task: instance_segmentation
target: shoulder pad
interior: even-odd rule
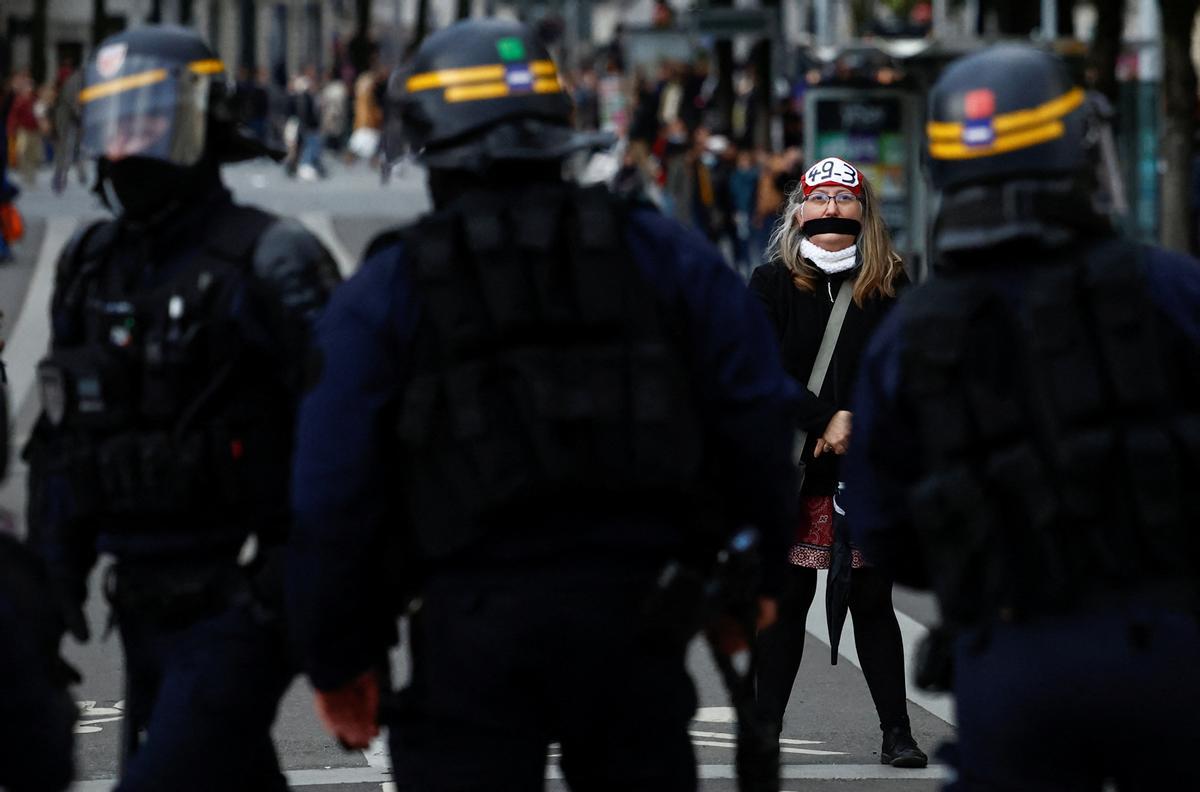
[[[299,222],[291,219],[274,218],[257,239],[251,262],[251,266],[254,277],[273,286],[277,290],[285,305],[305,315],[324,304],[341,279],[341,275],[332,256],[320,241]]]
[[[74,275],[81,263],[98,255],[116,240],[117,222],[108,218],[91,222],[77,229],[61,251],[57,262],[56,279],[60,284]]]
[[[244,261],[252,252],[256,251],[267,230],[280,222],[277,216],[255,207],[230,204],[218,209],[205,246],[220,257],[230,261]]]
[[[96,260],[104,255],[105,250],[115,242],[118,226],[115,220],[107,219],[94,221],[76,231],[60,253],[56,266],[54,289],[51,301],[51,314],[57,317],[64,309],[69,312],[74,310],[80,295],[79,288],[79,277],[81,269],[86,262]]]

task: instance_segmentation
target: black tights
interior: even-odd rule
[[[883,729],[908,725],[905,688],[902,638],[891,599],[892,581],[876,568],[864,567],[852,570],[849,603],[859,659]],[[807,614],[815,594],[817,570],[791,565],[780,599],[777,622],[757,636],[758,670],[756,681],[759,713],[777,729],[782,729],[783,718],[803,653],[806,631]]]

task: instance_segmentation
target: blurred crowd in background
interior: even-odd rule
[[[755,146],[756,92],[761,90],[748,63],[736,73],[732,128],[713,128],[711,109],[715,80],[705,59],[659,62],[652,72],[626,69],[621,49],[615,42],[561,75],[575,100],[577,125],[582,129],[611,131],[617,138],[612,167],[602,175],[615,180],[619,189],[639,191],[662,208],[718,243],[738,270],[746,274],[760,260],[790,183],[795,181],[803,164],[799,97],[783,101],[777,109],[782,122],[782,147]],[[330,159],[377,168],[385,180],[395,163],[385,163],[382,143],[388,69],[377,62],[360,73],[338,68],[322,73],[309,65],[282,84],[265,69],[240,69],[235,73],[240,120],[263,140],[288,152],[282,164],[288,175],[307,182],[328,178]],[[88,168],[79,151],[81,70],[67,62],[50,81],[38,87],[25,70],[17,71],[0,91],[0,113],[7,135],[7,164],[22,189],[36,189],[45,170],[55,193],[64,190],[73,174],[80,184],[88,184]]]

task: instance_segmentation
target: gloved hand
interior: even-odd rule
[[[345,748],[362,750],[368,747],[372,739],[379,734],[378,717],[380,697],[378,676],[374,670],[368,670],[340,688],[330,691],[315,690],[315,709],[324,726]]]

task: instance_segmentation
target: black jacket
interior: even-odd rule
[[[831,453],[814,460],[812,454],[815,443],[836,411],[849,409],[859,360],[873,331],[895,302],[895,298],[874,298],[867,299],[862,307],[851,301],[820,395],[804,390],[797,411],[797,426],[809,432],[803,457],[807,463],[803,495],[832,495],[840,478],[840,459]],[[790,273],[781,261],[777,260],[754,269],[750,284],[751,290],[763,300],[779,340],[785,369],[802,387],[806,386],[818,352],[834,299],[843,278],[858,276],[859,268],[831,276],[822,275],[814,292],[801,291],[794,284]]]

